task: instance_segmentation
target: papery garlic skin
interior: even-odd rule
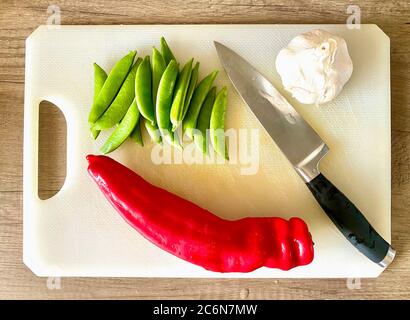
[[[343,87],[350,78],[353,71],[353,64],[348,52],[347,46],[344,39],[323,30],[315,30],[299,35],[292,39],[288,46],[280,51],[276,59],[276,67],[277,71],[281,77],[284,88],[288,91],[300,102],[304,104],[322,104],[330,101],[340,93]]]

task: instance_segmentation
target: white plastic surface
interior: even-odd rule
[[[270,278],[359,277],[377,277],[383,270],[356,250],[342,235],[322,211],[304,184],[253,115],[245,107],[222,69],[213,46],[213,40],[217,40],[235,50],[261,71],[283,92],[279,77],[274,68],[275,55],[297,34],[320,27],[346,39],[354,65],[353,76],[337,99],[321,107],[301,105],[284,93],[295,107],[319,133],[330,147],[330,151],[321,164],[321,171],[354,202],[383,237],[390,241],[390,92],[389,39],[376,25],[362,25],[361,30],[350,30],[344,25],[154,25],[150,26],[63,26],[59,29],[39,28],[26,40],[25,129],[24,136],[24,263],[38,276],[213,277],[266,277]],[[114,158],[135,170],[149,181],[196,203],[225,218],[238,218],[246,216],[300,216],[308,223],[315,245],[315,259],[309,266],[299,267],[287,272],[266,268],[247,274],[222,274],[209,272],[162,251],[147,241],[122,220],[105,199],[87,173],[85,155],[97,152],[109,133],[103,133],[96,142],[89,138],[87,118],[93,95],[93,71],[92,62],[96,62],[109,71],[115,62],[130,50],[137,49],[140,56],[150,54],[153,45],[159,46],[160,35],[165,36],[179,61],[183,63],[191,57],[201,62],[200,77],[217,68],[221,71],[216,81],[219,88],[227,84],[229,91],[227,128],[259,128],[259,169],[256,175],[241,175],[241,164],[213,165],[154,165],[151,160],[152,145],[145,134],[145,146],[142,148],[129,141],[112,154]],[[38,123],[39,102],[46,99],[61,108],[67,120],[67,176],[63,188],[53,198],[43,201],[37,197]]]

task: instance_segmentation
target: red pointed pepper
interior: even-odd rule
[[[203,267],[208,270],[219,272],[249,272],[263,266],[285,270],[298,266],[309,264],[313,258],[313,244],[305,222],[299,218],[292,218],[288,221],[277,217],[250,217],[232,221],[223,219],[200,207],[191,202],[149,183],[134,172],[109,157],[89,155],[87,159],[89,163],[88,171],[105,196],[126,221],[144,237],[162,249],[182,259]]]

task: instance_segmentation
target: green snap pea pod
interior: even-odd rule
[[[166,65],[165,61],[163,57],[159,51],[154,47],[152,54],[152,98],[154,111],[156,107],[156,100],[159,83],[163,73],[165,71]],[[157,124],[151,124],[150,121],[144,121],[144,125],[152,140],[156,143],[161,143],[161,136]]]
[[[152,97],[153,107],[155,111],[155,107],[156,109],[157,96],[159,82],[164,72],[166,67],[164,59],[159,51],[154,47],[152,50]],[[158,128],[157,124],[153,124],[145,119],[143,119],[144,125],[152,141],[156,143],[161,143],[161,135]]]
[[[134,141],[139,145],[142,146],[144,145],[143,142],[141,131],[141,117],[139,117],[138,121],[133,130],[130,136],[130,138]]]
[[[207,155],[208,153],[208,148],[207,131],[210,126],[210,120],[216,94],[216,87],[212,87],[207,95],[200,112],[197,123],[196,130],[194,130],[194,141],[199,150],[203,153]]]
[[[171,131],[170,113],[173,97],[174,88],[176,84],[176,80],[178,75],[178,65],[175,60],[171,60],[163,74],[163,75],[160,81],[157,96],[156,116],[159,129],[163,138],[167,140],[171,144],[177,147],[181,148],[179,141]]]
[[[179,76],[176,84],[174,96],[171,108],[170,118],[172,125],[172,131],[175,131],[182,122],[183,118],[184,108],[186,96],[192,72],[192,68],[193,58],[185,64]]]
[[[132,65],[137,51],[132,51],[117,62],[108,76],[96,100],[91,109],[88,120],[90,124],[94,124],[110,105],[114,99],[121,87],[124,81],[127,76]]]
[[[119,123],[126,113],[130,105],[135,98],[135,78],[138,67],[142,60],[141,58],[138,58],[128,74],[122,86],[114,100],[109,107],[99,119],[94,123],[93,129],[101,130],[110,128]]]
[[[139,66],[136,75],[135,84],[135,88],[136,100],[138,108],[142,116],[153,124],[155,124],[155,113],[152,100],[152,73],[150,63],[150,57],[146,56]]]
[[[155,142],[156,143],[161,143],[162,139],[161,136],[160,131],[157,125],[153,125],[148,121],[144,119],[143,118],[144,125],[148,133],[151,138],[151,140]]]
[[[105,82],[107,78],[107,73],[96,63],[93,64],[94,68],[94,90],[93,105],[95,104],[99,93]],[[93,138],[96,139],[98,136],[100,132],[101,131],[97,130],[91,128],[91,133]]]
[[[163,57],[159,51],[154,47],[152,53],[152,97],[153,105],[155,108],[156,102],[156,97],[158,89],[158,86],[163,73],[165,71],[166,65],[165,61]]]
[[[192,68],[192,72],[190,80],[189,85],[186,96],[184,104],[184,108],[183,112],[182,119],[183,120],[185,116],[189,106],[192,96],[198,80],[199,74],[199,69],[200,63],[198,62],[197,61],[193,69]]]
[[[214,149],[219,155],[223,157],[227,160],[229,160],[225,139],[224,133],[225,123],[225,117],[227,106],[227,87],[223,87],[216,96],[214,104],[212,110],[210,121],[210,136],[212,145]]]
[[[161,37],[160,42],[161,52],[167,66],[169,64],[171,60],[176,60],[175,56],[174,55],[168,45],[164,37]]]
[[[187,136],[191,139],[193,139],[193,131],[196,127],[197,121],[198,116],[203,103],[219,71],[215,70],[210,74],[203,79],[198,85],[194,91],[187,113],[185,118],[183,122],[183,130]]]
[[[119,147],[130,135],[135,127],[139,119],[140,115],[135,100],[134,100],[128,110],[124,117],[118,126],[105,143],[101,148],[100,151],[105,154],[109,153],[113,151]]]

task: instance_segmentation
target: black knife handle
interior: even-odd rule
[[[372,261],[385,267],[393,260],[395,251],[388,242],[383,239],[370,224],[364,216],[350,200],[340,191],[323,175],[319,175],[306,184],[322,208],[343,234],[355,247]]]

